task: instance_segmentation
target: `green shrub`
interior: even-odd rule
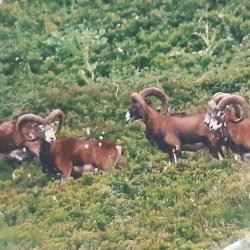
[[[62,186],[56,177],[42,174],[39,162],[18,164],[0,161],[0,249],[174,249],[208,249],[223,246],[249,231],[249,180],[248,167],[233,160],[231,153],[227,153],[227,159],[220,162],[215,161],[208,154],[185,152],[182,162],[176,166],[168,164],[168,156],[145,140],[144,127],[139,122],[126,124],[124,116],[131,104],[130,93],[151,86],[161,87],[170,96],[170,103],[176,110],[190,113],[205,112],[207,99],[217,91],[242,94],[248,101],[250,96],[249,43],[249,5],[247,0],[224,1],[168,0],[144,1],[78,0],[48,1],[29,0],[15,1],[5,1],[0,9],[1,31],[0,62],[0,120],[8,120],[27,111],[45,115],[54,108],[60,108],[68,112],[60,137],[79,137],[91,139],[100,137],[117,142],[124,149],[120,173],[108,172],[101,176],[87,174]],[[85,134],[88,127],[91,131],[90,135]],[[160,103],[154,100],[155,106]]]

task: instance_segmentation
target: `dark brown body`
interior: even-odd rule
[[[84,165],[91,165],[95,168],[102,170],[106,170],[109,165],[116,166],[120,160],[121,156],[121,148],[113,143],[101,140],[84,140],[76,138],[67,138],[63,139],[58,139],[54,142],[50,144],[45,141],[42,141],[40,156],[43,168],[50,169],[52,164],[60,171],[63,173],[64,178],[68,178],[73,170],[74,166],[80,166],[84,169]]]
[[[226,122],[227,126],[224,129],[226,130],[227,142],[227,144],[232,151],[241,155],[245,153],[249,153],[250,151],[250,120],[249,118],[237,123],[235,123],[231,121]]]
[[[209,151],[214,157],[219,158],[218,154],[221,150],[221,138],[219,133],[210,131],[208,127],[204,123],[205,114],[191,115],[162,115],[158,113],[150,107],[148,107],[148,114],[145,120],[146,132],[153,140],[163,152],[169,153],[172,161],[172,150],[178,151],[180,152],[185,144],[189,144],[202,143],[209,149]]]

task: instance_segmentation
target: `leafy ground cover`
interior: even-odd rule
[[[230,153],[225,161],[217,162],[207,155],[199,153],[186,153],[183,161],[177,166],[169,166],[165,155],[152,146],[145,140],[142,126],[138,123],[126,125],[124,116],[130,103],[130,94],[147,86],[159,86],[169,95],[171,104],[177,109],[195,113],[205,111],[206,101],[216,91],[237,92],[249,100],[250,44],[249,1],[195,0],[182,1],[178,0],[157,1],[67,0],[42,1],[34,0],[7,0],[0,6],[1,34],[0,59],[0,119],[5,120],[24,112],[46,114],[57,106],[68,112],[64,127],[59,136],[86,136],[83,129],[90,127],[92,137],[97,138],[101,135],[108,139],[117,141],[125,150],[121,165],[122,173],[108,173],[103,176],[86,175],[63,186],[51,177],[41,174],[38,161],[17,166],[4,162],[0,162],[0,249],[215,249],[249,233],[250,209],[249,166],[234,161]],[[13,172],[17,178],[12,178]]]

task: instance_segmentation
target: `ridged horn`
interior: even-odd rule
[[[224,98],[231,96],[232,94],[222,92],[218,92],[212,96],[211,100],[208,104],[210,110],[212,110],[212,111],[216,109],[215,105],[217,106],[218,103]],[[235,116],[238,118],[241,118],[242,110],[241,106],[239,104],[231,103],[231,104],[234,109]]]
[[[217,104],[214,100],[210,100],[208,103],[208,112],[213,111],[215,111],[217,106]]]
[[[45,119],[45,120],[47,123],[51,123],[55,121],[58,117],[59,121],[59,125],[57,131],[59,131],[61,129],[63,121],[65,116],[64,112],[59,109],[54,109]]]
[[[221,100],[222,97],[224,97],[225,93],[221,92],[218,92],[213,95],[208,103],[208,112],[211,112],[215,111],[219,100]]]
[[[139,93],[143,98],[151,96],[155,96],[156,98],[160,99],[161,103],[161,112],[164,113],[167,111],[168,107],[168,102],[169,98],[163,91],[158,88],[154,87],[148,87],[150,88],[146,88],[139,92]]]
[[[38,137],[39,136],[32,137],[34,138],[29,137],[25,134],[23,134],[22,129],[25,123],[29,122],[33,123],[42,124],[45,122],[45,119],[38,115],[33,114],[29,113],[31,114],[25,114],[21,116],[17,119],[16,126],[17,131],[18,131],[29,141],[36,141]]]
[[[215,93],[212,97],[211,100],[214,100],[217,104],[218,102],[218,101],[227,96],[231,94],[228,93],[220,92]]]
[[[144,120],[147,119],[148,115],[147,112],[148,114],[148,106],[145,101],[143,97],[138,93],[135,92],[131,94],[131,97],[132,101],[133,101],[139,104],[142,108],[143,114],[143,118]]]
[[[223,110],[228,105],[233,105],[233,108],[234,106],[236,116],[240,114],[241,114],[240,117],[232,121],[237,122],[238,122],[242,120],[246,117],[247,117],[248,113],[248,105],[245,99],[242,97],[238,95],[233,94],[229,94],[231,95],[227,96],[220,100],[217,106],[218,111],[219,110]],[[241,108],[240,109],[240,111],[235,109],[235,107]],[[236,114],[237,113],[239,114]]]

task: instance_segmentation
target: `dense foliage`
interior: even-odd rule
[[[191,112],[204,112],[207,99],[216,91],[237,92],[248,100],[250,96],[250,2],[246,0],[184,0],[130,0],[6,0],[0,7],[1,42],[0,51],[0,119],[6,120],[24,112],[32,112],[44,115],[57,106],[68,112],[64,127],[59,136],[86,136],[83,129],[90,127],[92,137],[104,136],[104,138],[117,141],[125,150],[121,164],[123,171],[119,173],[108,173],[103,176],[86,175],[63,186],[51,177],[41,173],[38,162],[13,165],[0,161],[0,249],[199,249],[218,248],[250,232],[250,175],[248,166],[235,161],[229,152],[227,160],[219,162],[204,154],[198,153],[186,153],[183,161],[177,166],[169,166],[165,155],[147,142],[140,123],[126,125],[124,116],[130,103],[130,94],[147,86],[160,86],[170,97],[170,102],[176,109]]]

